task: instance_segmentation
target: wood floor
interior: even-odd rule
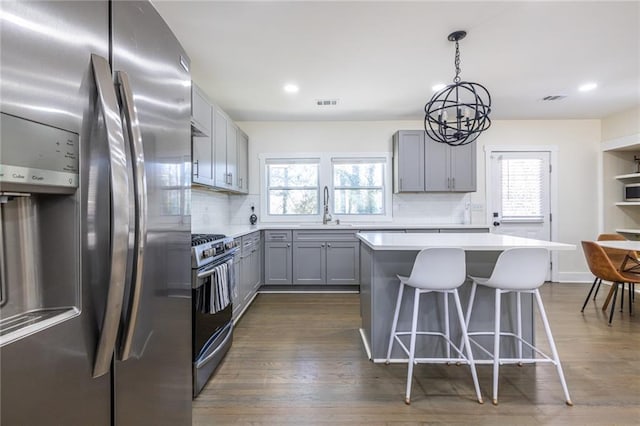
[[[358,294],[260,294],[235,329],[233,346],[214,377],[193,404],[193,425],[245,424],[286,425],[480,424],[535,425],[545,424],[608,425],[640,425],[640,314],[630,317],[628,311],[616,312],[612,327],[607,327],[607,316],[599,309],[605,297],[604,291],[580,313],[589,284],[556,284],[543,286],[542,294],[563,365],[574,407],[566,406],[555,370],[551,365],[505,366],[501,368],[499,406],[490,404],[491,366],[478,366],[480,385],[486,402],[482,405],[476,403],[468,366],[420,365],[415,367],[411,406],[403,403],[407,364],[375,364],[367,360],[358,331],[360,323]],[[537,336],[545,335],[538,323]]]

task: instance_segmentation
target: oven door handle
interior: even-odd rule
[[[232,337],[233,333],[233,324],[231,323],[227,334],[222,342],[210,353],[206,357],[202,359],[198,359],[194,367],[199,368],[211,360],[226,344]]]
[[[210,276],[214,273],[216,268],[221,265],[224,264],[230,264],[233,262],[233,258],[231,257],[222,262],[217,262],[213,265],[208,266],[200,272],[197,273],[196,278],[200,279],[209,277]],[[197,284],[194,288],[200,287],[201,285],[202,284]]]

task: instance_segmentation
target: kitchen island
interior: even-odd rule
[[[505,249],[520,247],[543,247],[549,250],[575,250],[575,245],[530,239],[499,234],[481,233],[434,234],[408,234],[400,233],[367,232],[357,234],[361,242],[360,261],[361,281],[360,290],[362,327],[360,331],[370,359],[377,363],[385,361],[398,288],[397,274],[409,276],[418,251],[433,247],[459,247],[466,251],[467,275],[489,276],[500,253]],[[493,293],[490,289],[478,287],[469,331],[493,330]],[[419,328],[434,330],[441,325],[442,313],[444,309],[443,296],[439,294],[428,294],[422,296]],[[534,342],[533,299],[529,295],[522,295],[523,337]],[[415,349],[425,356],[443,356],[445,348],[441,341],[425,336],[417,341]],[[515,329],[516,320],[515,296],[510,294],[503,297],[502,312],[503,330]],[[405,290],[397,330],[410,330],[410,308],[414,292]],[[458,341],[459,329],[453,307],[453,300],[449,310],[452,340]],[[471,285],[469,279],[459,290],[465,312]],[[510,339],[503,339],[501,354],[514,353],[515,344]],[[406,356],[396,344],[391,356],[392,361],[406,362]],[[482,336],[476,340],[488,350],[491,346],[491,337]],[[480,358],[484,358],[482,353],[473,351]]]

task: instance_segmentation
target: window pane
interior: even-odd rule
[[[383,163],[356,163],[354,164],[334,164],[333,169],[335,187],[379,187],[383,186]]]
[[[269,215],[301,215],[318,214],[318,195],[317,190],[279,190],[269,190],[268,204]]]
[[[302,164],[268,164],[268,187],[318,187],[318,165],[301,163]]]
[[[334,192],[334,212],[337,214],[384,214],[383,203],[383,193],[382,189],[336,189]]]
[[[543,174],[543,161],[540,159],[503,159],[501,164],[502,172],[502,218],[542,218]]]

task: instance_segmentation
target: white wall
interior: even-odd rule
[[[580,241],[594,239],[598,232],[598,190],[599,176],[597,172],[600,152],[600,120],[557,120],[551,121],[521,120],[496,121],[484,136],[480,137],[478,151],[483,157],[478,159],[478,179],[484,183],[478,186],[478,191],[474,196],[474,203],[484,202],[485,192],[484,178],[485,174],[484,145],[554,145],[558,147],[557,179],[558,183],[558,201],[556,222],[558,229],[557,241],[574,244],[579,247],[573,252],[559,252],[557,265],[560,272],[560,281],[573,281],[591,279],[591,275],[585,274],[588,270],[580,245]]]
[[[464,203],[468,200],[477,206],[485,206],[485,188],[484,145],[556,145],[558,149],[558,182],[559,200],[557,221],[559,232],[556,240],[579,245],[582,239],[593,239],[598,231],[598,177],[597,170],[600,152],[601,129],[600,120],[525,120],[494,121],[490,130],[480,137],[478,149],[478,191],[469,195],[451,194],[413,194],[394,196],[394,215],[401,216],[403,220],[410,220],[420,214],[423,219],[425,208],[434,221],[459,221]],[[260,187],[258,155],[262,153],[335,151],[340,152],[392,152],[392,134],[399,129],[422,129],[423,121],[346,122],[241,122],[237,124],[249,135],[249,165],[250,195],[242,201],[232,196],[233,210],[241,220],[248,215],[250,204],[258,202]],[[560,253],[558,267],[562,276],[570,279],[586,272],[587,268],[581,250],[573,252]],[[486,224],[484,209],[472,213],[472,224]]]
[[[619,149],[602,152],[602,212],[600,232],[611,233],[620,228],[631,229],[640,229],[640,208],[636,206],[617,207],[615,203],[623,200],[623,182],[614,178],[617,175],[627,174],[636,172],[638,168],[633,156],[640,156],[640,107],[609,116],[602,120],[602,148],[610,148],[613,144]]]

